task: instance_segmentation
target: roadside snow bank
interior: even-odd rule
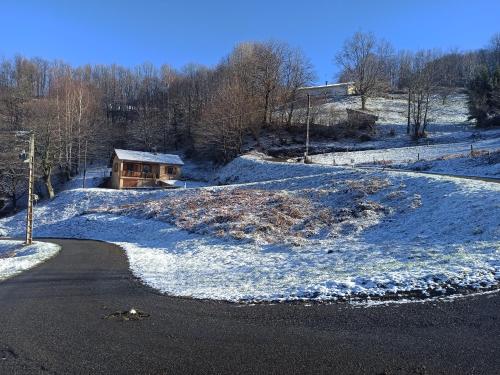
[[[409,172],[364,171],[325,166],[273,163],[246,157],[229,164],[244,181],[254,176],[268,181],[229,186],[163,192],[141,192],[98,189],[81,189],[65,192],[52,201],[36,207],[35,235],[96,239],[117,243],[126,250],[132,272],[149,285],[171,295],[234,301],[323,300],[388,297],[402,295],[422,297],[482,290],[498,286],[500,279],[500,218],[492,213],[500,210],[500,188],[498,184],[436,176],[424,176]],[[20,214],[0,221],[0,229],[11,235],[21,234],[24,215]],[[272,232],[280,227],[255,232],[275,220],[282,220],[281,232]],[[329,215],[308,222],[308,216],[314,217],[315,208],[327,210]],[[298,213],[295,208],[302,208],[303,198],[313,205]],[[292,202],[291,210],[277,209],[280,203]],[[184,215],[192,222],[192,227],[180,225]],[[285,240],[291,236],[301,238],[299,242]],[[246,213],[234,214],[239,209]]]
[[[31,268],[47,260],[57,254],[60,249],[59,245],[43,242],[34,242],[32,245],[24,246],[22,241],[10,240],[0,240],[0,280],[6,279]]]

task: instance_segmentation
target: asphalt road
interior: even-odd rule
[[[160,295],[134,279],[129,270],[125,254],[117,246],[93,241],[53,240],[63,246],[61,253],[44,264],[0,284],[0,374],[228,374],[251,373],[293,374],[312,373],[335,374],[500,374],[500,294],[469,297],[449,302],[435,302],[362,308],[341,304],[307,306],[287,304],[244,306],[234,304],[176,298]],[[151,315],[138,322],[103,318],[117,311],[129,310],[132,306]]]

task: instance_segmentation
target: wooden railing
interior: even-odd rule
[[[155,178],[155,174],[151,172],[147,173],[145,172],[131,171],[125,170],[123,171],[122,172],[122,177],[128,177],[143,178],[147,178],[151,179]]]

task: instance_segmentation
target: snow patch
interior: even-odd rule
[[[12,240],[0,240],[0,280],[6,279],[31,268],[49,259],[58,253],[60,247],[55,244],[43,242],[33,242],[33,244],[25,246],[22,241]]]

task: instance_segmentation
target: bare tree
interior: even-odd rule
[[[356,91],[361,97],[361,108],[366,110],[366,103],[367,99],[387,89],[389,82],[387,74],[387,60],[391,56],[392,48],[388,42],[377,40],[372,33],[365,33],[357,32],[352,37],[345,41],[343,47],[336,57],[336,62],[342,69],[342,77],[347,80],[353,81]]]
[[[412,136],[416,139],[424,136],[428,123],[428,116],[431,102],[430,101],[431,95],[436,92],[438,71],[436,69],[434,54],[430,51],[419,51],[413,56],[409,81],[409,96],[410,108],[409,115],[411,116]]]
[[[299,88],[306,86],[312,82],[315,77],[312,66],[301,50],[288,48],[285,52],[282,70],[282,87],[281,102],[284,103],[283,108],[286,112],[286,125],[291,127],[294,112],[299,98]]]
[[[37,164],[37,169],[40,173],[50,199],[54,198],[55,194],[52,182],[52,177],[54,168],[60,159],[61,143],[58,142],[58,135],[59,131],[58,120],[58,111],[57,104],[53,101],[45,98],[34,100],[28,104],[28,124],[30,128],[35,134],[36,143],[35,144],[35,160]]]
[[[29,136],[26,132],[12,131],[0,131],[0,196],[7,198],[10,203],[10,208],[16,212],[18,205],[18,201],[26,195],[27,177],[27,170],[26,165],[20,157],[23,151],[27,149]]]
[[[411,107],[412,89],[413,61],[413,54],[409,52],[405,51],[401,51],[398,55],[398,88],[407,90],[407,126],[406,133],[410,135],[411,119]]]

